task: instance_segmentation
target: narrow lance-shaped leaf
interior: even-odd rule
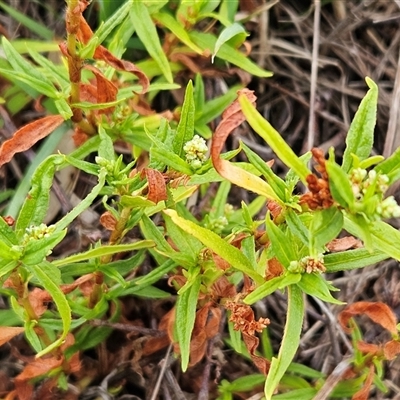
[[[175,333],[179,343],[181,354],[181,364],[183,372],[186,372],[188,366],[190,353],[190,341],[195,321],[197,303],[201,282],[201,276],[198,275],[194,280],[190,287],[180,295],[179,295],[176,307]]]
[[[195,110],[194,106],[193,89],[193,84],[191,80],[190,80],[186,88],[185,94],[184,101],[182,108],[180,120],[176,131],[176,135],[173,142],[173,149],[175,153],[181,157],[183,157],[184,153],[183,146],[184,148],[185,143],[189,141],[193,138],[194,130]]]
[[[351,170],[353,160],[352,155],[353,154],[357,155],[361,161],[365,159],[370,155],[373,143],[376,118],[378,94],[378,87],[370,78],[366,77],[366,82],[370,89],[361,102],[359,107],[353,120],[346,138],[346,148],[343,157],[342,169],[347,173]]]
[[[48,209],[49,197],[57,162],[61,160],[61,156],[57,155],[53,155],[44,160],[37,168],[31,180],[32,187],[21,209],[15,225],[15,231],[18,237],[20,238],[24,235],[27,228],[31,226],[37,226],[42,223]]]
[[[215,44],[214,51],[212,56],[211,61],[214,62],[214,59],[220,48],[223,44],[229,41],[233,38],[239,36],[239,41],[243,42],[248,34],[243,27],[243,26],[237,23],[233,23],[233,24],[223,29],[223,30],[220,34]]]
[[[239,97],[239,102],[242,108],[244,114],[248,122],[258,135],[262,137],[277,155],[285,165],[292,169],[300,178],[305,184],[306,178],[311,172],[293,151],[279,133],[271,126],[269,122],[264,119],[245,95],[241,94]]]
[[[61,335],[57,340],[37,354],[36,357],[40,357],[50,352],[62,344],[68,333],[71,325],[71,311],[67,300],[64,294],[60,289],[58,285],[43,271],[40,264],[26,266],[29,271],[36,277],[44,288],[48,291],[55,303],[63,323],[63,331]]]
[[[195,237],[217,254],[230,263],[232,267],[248,275],[257,283],[263,283],[265,279],[255,271],[250,263],[240,250],[228,243],[215,233],[197,225],[196,223],[183,219],[173,210],[168,209],[163,211],[183,230]]]
[[[264,392],[267,400],[271,400],[275,390],[290,364],[298,348],[300,341],[300,337],[304,314],[304,304],[303,295],[300,289],[296,285],[288,286],[288,306],[285,329],[280,349],[279,350],[278,357],[272,359],[270,369],[265,384],[265,390]]]
[[[156,61],[168,82],[173,83],[173,77],[169,63],[164,51],[161,46],[158,34],[155,26],[151,18],[148,10],[145,4],[140,0],[133,0],[131,12],[131,21],[135,28],[137,34],[152,58]]]
[[[375,249],[371,252],[364,248],[359,249],[351,250],[335,253],[328,254],[324,256],[324,264],[326,268],[326,272],[330,273],[361,268],[371,265],[373,265],[390,257],[387,254],[380,250]]]
[[[63,123],[64,119],[61,115],[51,115],[32,122],[24,126],[15,133],[13,137],[5,141],[0,148],[0,166],[10,161],[16,153],[25,151],[31,148],[39,140],[47,136]]]

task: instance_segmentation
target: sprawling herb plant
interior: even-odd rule
[[[329,303],[342,304],[330,293],[336,290],[325,278],[324,273],[365,267],[390,257],[400,260],[400,233],[384,220],[400,216],[400,208],[392,196],[385,197],[386,190],[400,178],[400,151],[387,158],[371,156],[378,90],[374,82],[367,78],[368,91],[349,129],[343,160],[338,165],[333,148],[326,157],[317,148],[299,158],[278,133],[256,110],[254,93],[236,86],[220,97],[206,103],[201,70],[187,85],[178,120],[168,119],[157,113],[140,113],[145,105],[150,106],[156,92],[179,88],[174,82],[176,72],[193,67],[193,60],[207,61],[206,57],[233,64],[256,76],[271,76],[236,50],[246,37],[243,27],[234,22],[234,2],[222,1],[180,2],[175,9],[166,2],[127,1],[110,16],[107,6],[101,9],[108,17],[94,34],[82,16],[86,1],[67,0],[67,41],[60,46],[64,62],[55,66],[36,49],[1,39],[5,58],[0,60],[0,74],[10,80],[22,92],[33,97],[46,96],[45,106],[51,114],[23,127],[0,148],[0,165],[46,136],[52,150],[68,124],[74,126],[76,149],[68,154],[40,152],[30,175],[9,202],[0,224],[0,274],[3,294],[9,299],[10,310],[1,311],[1,342],[6,342],[22,331],[37,357],[16,379],[16,394],[34,390],[27,380],[46,373],[60,388],[66,388],[66,376],[79,370],[79,353],[104,341],[112,328],[90,324],[94,320],[119,321],[122,297],[129,295],[152,299],[171,296],[154,285],[167,274],[178,295],[174,309],[164,317],[165,330],[180,357],[183,372],[203,358],[207,343],[219,333],[222,312],[228,312],[229,343],[236,351],[250,357],[261,373],[231,383],[223,381],[220,386],[220,399],[232,399],[233,392],[249,390],[265,381],[265,398],[279,398],[275,391],[293,389],[291,395],[313,398],[325,379],[323,374],[292,363],[300,341],[305,308],[305,294]],[[49,225],[44,224],[55,174],[69,165],[97,179],[97,183],[77,206]],[[100,223],[109,231],[108,242],[98,242],[83,252],[63,257],[52,257],[52,250],[62,242],[74,220],[101,198],[103,209]],[[259,336],[266,342],[267,315],[256,320],[251,305],[279,290],[288,294],[286,324],[278,355],[258,353]],[[242,142],[237,150],[221,153],[227,136],[245,120],[289,169],[285,178],[278,177],[264,160]],[[354,361],[360,376],[336,389],[336,396],[350,396],[365,388],[371,363],[357,350]],[[215,181],[220,184],[209,210],[194,217],[188,208],[190,201]],[[253,201],[236,210],[227,203],[232,183],[257,194]],[[135,64],[120,58],[134,33],[147,52],[145,59]],[[362,248],[331,252],[330,243],[344,231],[363,241]],[[288,372],[295,369],[313,382],[299,389],[294,386],[279,386]],[[199,32],[196,23],[211,24],[220,21],[219,35]],[[126,164],[114,145],[117,141],[132,150],[132,161]],[[148,274],[132,274],[150,256],[154,266]],[[241,150],[247,155],[248,163],[230,162]],[[379,367],[372,371],[375,383],[384,390]],[[208,124],[225,110],[220,123],[214,133]],[[153,22],[165,33],[163,46]],[[397,328],[386,325],[397,344]],[[128,234],[135,228],[141,235],[134,241]],[[144,155],[149,159],[145,166],[139,162]],[[309,188],[303,195],[298,185]],[[312,157],[315,171],[307,165]],[[40,373],[27,373],[35,366]],[[22,55],[27,51],[33,63]],[[212,138],[210,150],[205,141]],[[346,326],[350,317],[342,317]],[[265,217],[257,219],[263,209]],[[365,307],[357,312],[369,313]]]

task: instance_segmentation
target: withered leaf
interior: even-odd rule
[[[29,149],[39,140],[47,136],[63,123],[64,120],[62,116],[58,115],[51,115],[32,122],[24,126],[17,131],[14,136],[3,143],[0,148],[0,167],[11,160],[15,154]]]
[[[147,168],[144,170],[148,183],[148,192],[147,199],[157,204],[159,201],[167,200],[168,196],[167,195],[167,191],[165,181],[162,173],[153,169]]]
[[[370,302],[360,301],[362,302],[357,302],[348,306],[340,313],[338,318],[341,325],[346,332],[352,331],[348,327],[349,320],[353,317],[357,315],[365,314],[376,323],[380,325],[387,330],[393,334],[397,333],[397,329],[396,327],[397,321],[396,317],[394,313],[386,304],[379,302]]]
[[[6,343],[16,336],[21,333],[25,330],[23,327],[7,327],[3,326],[5,327],[0,327],[0,346]]]
[[[140,85],[142,86],[142,93],[146,93],[148,89],[149,85],[149,80],[145,73],[137,67],[131,62],[117,58],[108,50],[103,46],[99,45],[96,49],[94,55],[94,59],[103,60],[109,65],[118,70],[132,73],[138,77]],[[93,35],[93,33],[91,29],[82,15],[81,17],[80,24],[80,28],[77,36],[80,41],[85,44],[88,42]]]

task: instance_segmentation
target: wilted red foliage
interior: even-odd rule
[[[56,128],[62,124],[64,120],[62,116],[58,115],[54,115],[50,116],[47,116],[32,122],[24,126],[15,133],[13,137],[5,141],[0,148],[0,167],[11,160],[16,153],[25,151],[29,149],[37,142],[52,133]]]
[[[351,329],[349,329],[348,324],[350,319],[355,316],[365,314],[376,323],[380,325],[387,330],[393,334],[397,334],[397,329],[396,327],[397,321],[396,317],[394,313],[386,304],[379,302],[363,302],[357,302],[348,306],[340,313],[338,318],[341,325],[346,332],[351,332]]]
[[[309,174],[306,178],[309,191],[300,197],[300,204],[306,204],[311,209],[323,209],[330,208],[334,203],[329,187],[329,180],[325,165],[326,163],[322,150],[314,148],[312,151],[313,158],[316,163],[315,169],[319,173],[320,177],[315,174]]]

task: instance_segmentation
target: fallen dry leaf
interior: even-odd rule
[[[62,116],[58,115],[51,115],[32,122],[24,126],[17,131],[14,136],[3,143],[0,148],[0,167],[11,160],[15,154],[30,149],[36,142],[52,133],[56,128],[62,124],[64,120]]]
[[[346,332],[351,332],[351,329],[349,329],[348,324],[350,319],[355,316],[365,314],[376,323],[380,325],[387,330],[393,334],[397,334],[397,329],[396,327],[397,321],[396,317],[394,313],[386,304],[379,302],[368,302],[360,301],[362,302],[357,302],[348,306],[339,314],[338,318],[341,325]]]

